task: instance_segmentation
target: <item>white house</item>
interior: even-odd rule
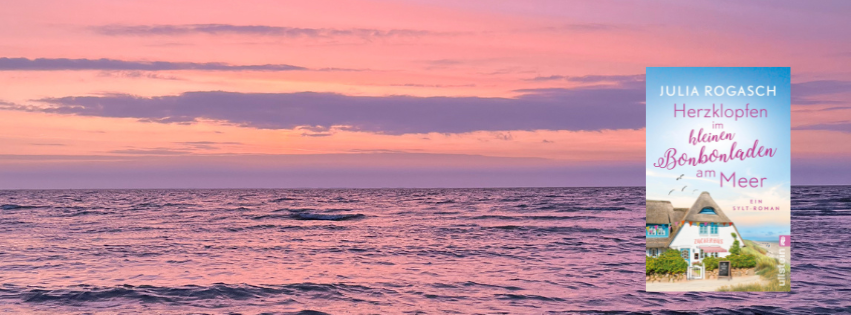
[[[700,261],[706,257],[727,257],[734,240],[732,233],[735,233],[741,247],[745,246],[740,234],[734,224],[714,201],[708,192],[702,192],[690,209],[679,208],[675,210],[668,201],[661,201],[647,200],[647,219],[646,226],[647,248],[647,256],[657,256],[669,248],[679,251],[689,264]],[[667,227],[667,235],[660,234],[660,227]]]
[[[646,200],[646,255],[654,257],[661,255],[666,250],[667,250],[671,240],[671,235],[677,231],[673,222],[677,222],[681,220],[684,215],[684,211],[677,212],[669,201]]]

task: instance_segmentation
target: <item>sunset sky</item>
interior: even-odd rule
[[[513,1],[230,1],[5,1],[0,12],[0,188],[128,188],[371,187],[618,186],[644,184],[644,75],[646,66],[701,66],[792,67],[792,184],[851,184],[851,23],[851,3],[843,1],[794,2],[790,1],[623,2]]]

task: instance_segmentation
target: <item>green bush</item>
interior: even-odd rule
[[[718,268],[720,259],[719,258],[711,257],[707,257],[702,260],[702,261],[705,267],[706,271],[712,271]]]
[[[756,265],[756,257],[753,255],[742,255],[743,258],[738,268],[754,268]]]
[[[730,255],[725,258],[731,262],[731,268],[752,268],[756,266],[756,258],[754,255],[746,254],[744,255]]]
[[[675,274],[687,272],[686,271],[688,267],[688,263],[683,259],[679,251],[669,249],[661,255],[655,259],[654,265],[653,272],[663,274]]]
[[[655,272],[656,263],[657,259],[653,257],[647,256],[646,257],[646,274],[651,274]]]

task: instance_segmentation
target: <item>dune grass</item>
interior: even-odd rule
[[[752,241],[745,240],[746,247],[742,249],[744,253],[756,256],[757,264],[755,268],[756,273],[768,282],[766,283],[743,284],[734,286],[725,286],[716,290],[724,292],[752,291],[767,292],[776,292],[778,291],[789,292],[791,288],[790,269],[790,265],[785,263],[785,284],[781,286],[778,277],[779,271],[777,267],[779,262],[776,259],[766,256],[767,251]]]
[[[742,249],[744,253],[747,253],[759,256],[760,255],[766,255],[768,251],[767,250],[756,243],[752,241],[748,240],[744,240],[745,245]]]
[[[760,264],[770,264],[776,267],[777,261],[776,259],[766,256],[768,251],[757,244],[749,240],[744,240],[746,247],[742,248],[743,254],[750,254],[756,257],[757,264],[756,269],[758,273],[760,269]]]

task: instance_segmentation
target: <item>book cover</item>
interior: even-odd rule
[[[790,223],[790,67],[756,68],[712,68],[654,67],[646,70],[646,291],[790,291],[791,228]]]

